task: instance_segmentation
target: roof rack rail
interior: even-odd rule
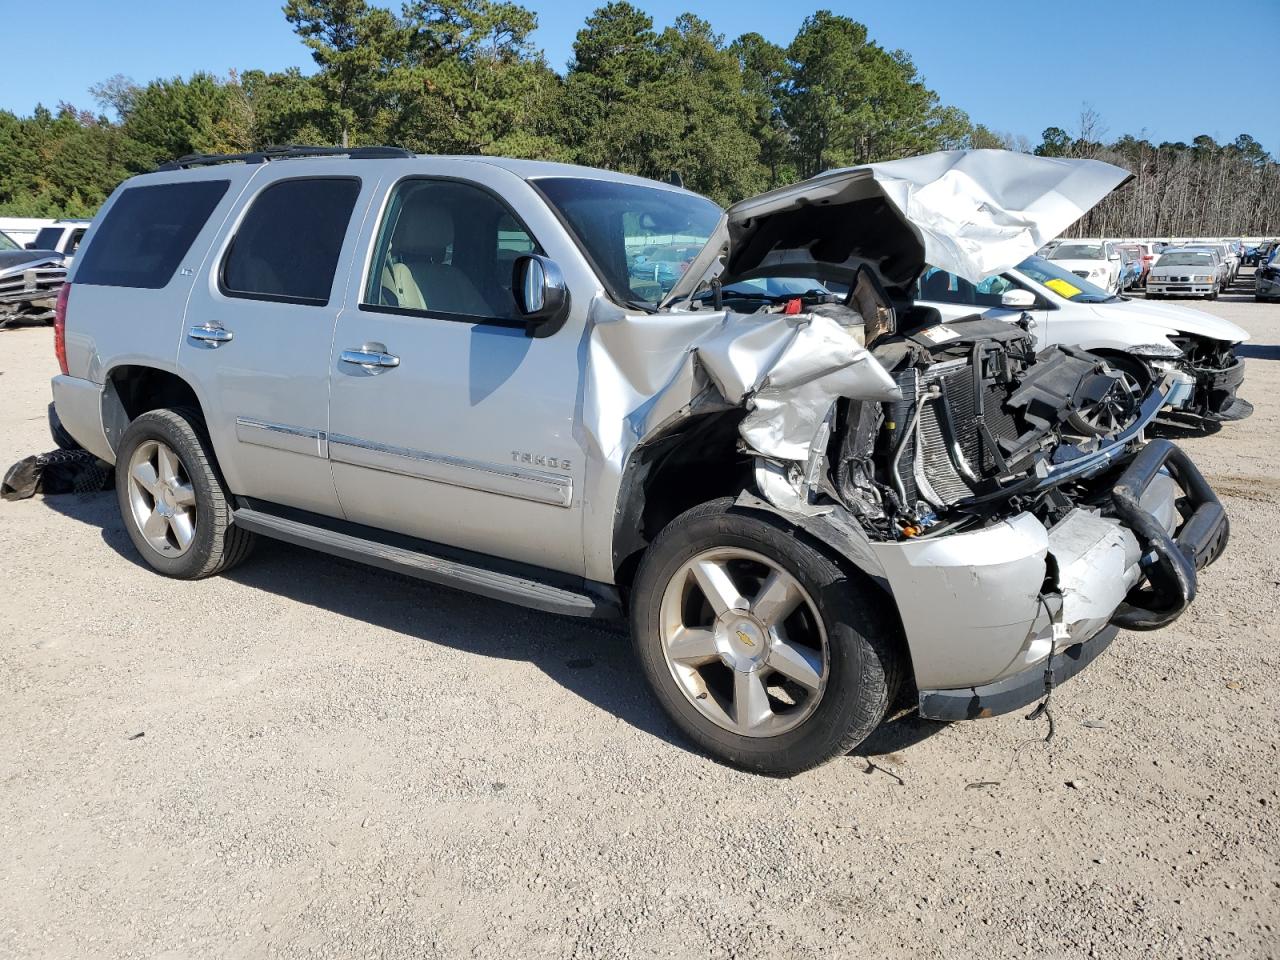
[[[275,160],[309,157],[343,156],[353,159],[403,159],[415,156],[412,152],[403,148],[386,146],[330,147],[286,145],[266,147],[262,150],[237,154],[189,154],[156,167],[156,172],[186,169],[196,167],[238,162],[250,164],[263,163]]]

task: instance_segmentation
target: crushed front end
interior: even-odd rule
[[[1165,402],[1168,384],[1141,397],[1099,357],[1060,346],[1036,354],[1030,336],[1014,324],[974,319],[885,338],[871,349],[901,388],[902,400],[880,404],[851,400],[841,405],[833,457],[832,493],[864,529],[892,594],[912,653],[922,715],[938,719],[962,719],[1005,712],[1032,701],[1088,664],[1120,628],[1157,629],[1175,619],[1195,596],[1196,572],[1220,556],[1228,535],[1227,518],[1213,492],[1184,453],[1166,440],[1143,444],[1143,430]]]

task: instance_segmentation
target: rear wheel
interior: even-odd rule
[[[133,421],[123,436],[116,460],[116,490],[124,525],[140,555],[159,573],[181,579],[196,579],[222,572],[243,560],[253,547],[254,535],[233,525],[229,494],[215,468],[211,449],[198,412],[187,409],[160,409],[143,414]]]
[[[641,564],[632,598],[632,633],[639,662],[661,705],[680,729],[706,752],[735,765],[771,775],[792,775],[853,749],[881,722],[899,687],[903,660],[897,627],[878,612],[890,601],[872,586],[848,576],[835,562],[772,517],[735,507],[727,498],[696,507],[674,520],[650,547]]]

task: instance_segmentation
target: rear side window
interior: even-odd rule
[[[229,187],[228,180],[205,180],[127,188],[117,199],[97,229],[94,241],[77,260],[75,283],[155,289],[166,286],[197,235]]]
[[[314,178],[282,181],[265,188],[252,203],[242,221],[222,264],[221,289],[228,296],[322,306],[328,303],[337,263],[361,183],[353,178]]]
[[[57,227],[46,227],[39,230],[34,241],[34,249],[53,250],[57,250],[57,245],[62,233],[62,229]]]

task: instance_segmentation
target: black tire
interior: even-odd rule
[[[163,575],[179,579],[198,579],[224,572],[243,561],[251,551],[256,539],[254,534],[234,525],[229,493],[217,468],[203,421],[197,409],[155,409],[136,418],[126,430],[117,453],[115,469],[117,498],[124,525],[135,547],[150,566]],[[129,501],[128,464],[139,445],[151,439],[165,443],[178,457],[195,493],[195,515],[194,536],[188,548],[178,556],[165,556],[149,544],[138,525]]]
[[[777,776],[792,776],[852,750],[882,722],[901,685],[906,657],[891,599],[869,582],[848,573],[798,531],[772,516],[734,506],[726,497],[697,506],[673,520],[649,547],[640,565],[631,599],[632,638],[638,661],[661,706],[679,729],[704,751],[728,763],[754,772]],[[697,710],[671,675],[663,650],[657,621],[665,587],[686,562],[706,550],[719,547],[742,548],[771,559],[795,578],[812,599],[826,630],[829,662],[826,686],[814,710],[798,726],[772,737],[751,737],[727,731]]]

